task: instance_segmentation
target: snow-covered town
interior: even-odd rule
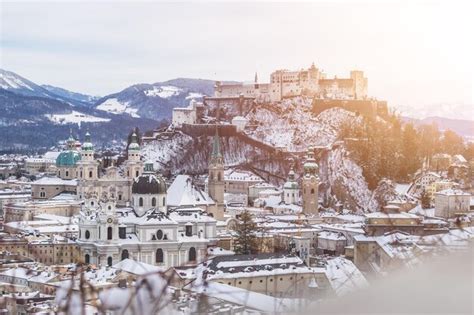
[[[451,36],[469,28],[461,18],[450,19],[451,6],[425,2],[409,7],[395,0],[387,7],[377,3],[270,3],[132,2],[111,3],[98,1],[52,4],[40,1],[34,3],[0,3],[0,62],[0,314],[129,315],[137,314],[216,315],[318,314],[473,314],[474,190],[474,123],[462,59],[466,51]]]
[[[93,134],[80,127],[77,134],[71,130],[53,149],[37,156],[4,155],[0,186],[2,225],[0,240],[1,262],[0,278],[6,309],[20,313],[57,312],[76,304],[93,313],[103,311],[117,313],[137,306],[139,296],[146,301],[145,313],[159,310],[174,313],[195,313],[204,302],[210,313],[267,313],[297,311],[320,301],[336,299],[355,291],[366,289],[375,278],[386,276],[401,268],[414,268],[434,256],[468,249],[474,235],[474,200],[472,196],[473,163],[460,154],[437,153],[425,159],[410,181],[399,183],[385,178],[374,191],[369,188],[361,167],[355,162],[350,151],[354,138],[340,138],[343,123],[359,124],[365,115],[336,106],[315,115],[313,109],[318,97],[301,93],[276,102],[267,102],[235,96],[205,96],[200,102],[191,98],[189,108],[175,108],[170,125],[145,135],[135,128],[127,139],[99,150],[95,147]],[[382,121],[387,113],[370,113]],[[350,100],[353,95],[347,94],[343,99]],[[244,115],[246,105],[252,108]]]

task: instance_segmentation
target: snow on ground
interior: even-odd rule
[[[192,92],[191,91],[185,99],[187,100],[191,99],[202,98],[204,95],[200,93]]]
[[[173,96],[179,95],[182,91],[183,90],[179,88],[174,86],[156,86],[151,89],[145,90],[144,92],[146,96],[154,97],[169,98]]]
[[[120,101],[116,98],[109,98],[96,107],[98,108],[96,109],[108,112],[114,114],[119,114],[126,113],[133,117],[137,117],[136,118],[140,117],[137,113],[138,109],[130,107],[128,102],[122,102]]]
[[[149,143],[142,148],[142,154],[145,158],[145,160],[149,160],[153,161],[157,170],[161,170],[166,164],[175,159],[185,150],[185,146],[192,142],[192,138],[186,135],[182,134],[177,134],[171,139],[162,141],[156,140]]]
[[[66,114],[47,114],[45,115],[48,119],[56,124],[67,124],[71,123],[75,124],[79,124],[83,122],[107,122],[111,120],[107,118],[102,118],[90,115],[75,111],[70,112],[72,113]]]
[[[325,111],[315,118],[311,111],[311,99],[307,98],[294,98],[275,104],[273,108],[266,106],[258,106],[255,111],[248,114],[247,118],[252,122],[248,125],[256,125],[256,129],[248,132],[249,135],[259,140],[277,147],[285,147],[288,151],[297,152],[306,150],[308,145],[317,146],[326,146],[333,143],[337,139],[338,131],[343,123],[347,121],[355,121],[359,119],[354,113],[338,108],[333,108]]]
[[[372,198],[372,193],[369,189],[361,168],[352,160],[348,156],[344,148],[337,148],[339,149],[332,150],[328,159],[328,168],[327,172],[329,183],[331,187],[332,193],[337,195],[338,199],[350,203],[351,208],[356,208],[361,211],[367,211],[372,212],[377,210],[378,205],[377,201]]]

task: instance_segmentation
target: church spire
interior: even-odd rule
[[[216,132],[213,139],[212,158],[221,158],[222,156],[220,148],[220,139],[219,137],[217,125],[216,126]]]

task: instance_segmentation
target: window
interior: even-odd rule
[[[112,227],[108,227],[107,230],[107,238],[108,240],[112,240],[112,237],[113,231]]]
[[[65,176],[68,177],[69,176],[69,172],[67,171],[66,170]]]
[[[89,172],[89,178],[92,178],[92,173],[94,172],[90,171]]]
[[[153,197],[151,203],[152,207],[155,207],[156,205],[156,199],[157,198]]]
[[[195,262],[196,260],[196,249],[193,247],[192,246],[189,250],[188,259],[191,262]]]
[[[163,232],[162,230],[158,230],[156,234],[158,240],[161,240],[163,237]]]
[[[156,255],[156,263],[163,263],[164,261],[164,256],[163,251],[160,247],[158,250],[157,248]]]
[[[139,175],[139,171],[137,169],[136,173],[136,177],[140,176]]]
[[[86,254],[84,258],[85,263],[88,264],[90,263],[90,255],[88,254]]]
[[[88,239],[90,238],[90,234],[89,230],[86,230],[85,233],[85,238]]]
[[[165,197],[163,197],[162,202],[162,206],[165,206],[166,205],[166,201]]]
[[[122,195],[120,193],[118,196],[118,200],[122,200]]]
[[[122,260],[127,259],[129,258],[129,254],[128,250],[124,249],[121,254],[121,258]]]
[[[141,196],[139,199],[139,206],[142,207],[143,205],[143,199]]]
[[[315,190],[313,189],[311,189],[311,194],[314,194],[315,192]]]
[[[119,238],[121,239],[125,239],[126,237],[126,227],[119,227]]]
[[[108,266],[112,266],[112,261],[113,261],[111,256],[110,255],[107,259],[107,264]]]
[[[188,236],[192,236],[192,225],[186,225],[185,230],[186,228],[186,232],[185,235]]]

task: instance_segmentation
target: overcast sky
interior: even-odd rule
[[[13,71],[37,83],[54,85],[81,92],[101,96],[119,91],[135,83],[151,83],[179,77],[186,77],[227,80],[252,80],[257,70],[261,82],[267,81],[272,70],[279,68],[295,69],[309,66],[313,61],[331,77],[335,75],[341,77],[348,76],[350,69],[364,70],[369,79],[369,93],[394,105],[424,107],[428,104],[473,104],[474,35],[473,8],[469,1],[426,1],[420,2],[402,1],[339,1],[310,3],[259,3],[237,2],[228,3],[202,2],[179,3],[125,2],[117,4],[96,1],[77,3],[25,3],[1,2],[1,68]]]

